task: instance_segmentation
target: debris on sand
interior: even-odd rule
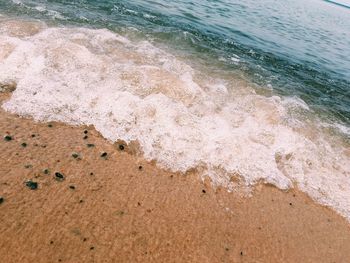
[[[38,187],[38,183],[30,180],[25,183],[25,184],[28,188],[32,190],[36,190]]]
[[[4,138],[5,141],[11,141],[13,139],[12,136],[8,135],[5,135]]]
[[[58,172],[56,172],[55,175],[55,179],[58,181],[63,181],[65,179],[64,175]]]

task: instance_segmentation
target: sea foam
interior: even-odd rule
[[[290,110],[310,111],[308,107],[302,100],[277,96],[267,97],[256,94],[254,90],[236,85],[228,81],[203,74],[183,61],[145,41],[131,41],[110,31],[81,28],[49,28],[40,23],[10,22],[0,23],[0,83],[17,82],[17,87],[10,100],[2,104],[5,110],[42,121],[60,121],[76,125],[92,125],[106,138],[113,142],[119,139],[129,142],[137,139],[146,160],[155,160],[160,167],[175,171],[185,172],[196,168],[203,178],[209,177],[214,185],[226,187],[230,192],[243,185],[249,188],[259,182],[270,183],[282,189],[288,189],[295,184],[314,199],[322,204],[330,206],[350,220],[350,153],[346,147],[333,141],[332,137],[314,129],[318,126],[291,118]],[[29,26],[36,30],[22,30]]]

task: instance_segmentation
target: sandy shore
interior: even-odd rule
[[[201,182],[196,174],[182,175],[161,170],[134,154],[126,144],[123,149],[106,141],[92,127],[73,127],[59,123],[39,123],[12,115],[0,110],[0,126],[1,136],[8,135],[7,140],[1,137],[0,146],[0,206],[0,262],[217,262],[350,262],[350,230],[349,223],[330,209],[316,204],[304,194],[294,189],[288,192],[283,192],[271,186],[259,185],[251,198],[242,198],[238,193],[228,193],[223,189],[213,190],[209,184]],[[10,95],[0,94],[0,102]]]

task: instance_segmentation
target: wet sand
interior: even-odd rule
[[[5,112],[0,109],[0,197],[0,254],[1,262],[219,262],[350,262],[350,224],[330,209],[319,205],[295,188],[285,193],[269,185],[259,185],[251,198],[243,198],[237,193],[229,193],[224,189],[213,189],[208,182],[203,183],[195,173],[181,174],[164,171],[145,161],[126,145],[122,147],[118,144],[113,145],[100,136],[92,127],[75,127],[59,123],[38,123]],[[10,95],[0,94],[0,103]]]

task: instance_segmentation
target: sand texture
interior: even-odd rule
[[[203,262],[350,262],[350,227],[346,220],[328,208],[320,206],[296,189],[283,192],[271,186],[261,185],[256,188],[251,198],[242,198],[239,193],[229,193],[224,189],[213,189],[208,182],[203,183],[195,173],[181,174],[164,171],[145,161],[126,145],[120,149],[120,144],[111,144],[91,127],[74,127],[59,123],[39,123],[10,114],[0,110],[0,197],[0,262]],[[9,94],[0,94],[2,103]]]

